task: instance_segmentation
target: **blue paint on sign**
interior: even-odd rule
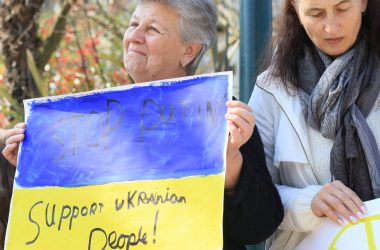
[[[179,80],[167,81],[140,86],[132,86],[63,97],[25,100],[27,130],[19,157],[16,183],[22,187],[69,186],[80,186],[139,180],[150,180],[222,173],[224,169],[224,159],[219,156],[223,154],[225,137],[227,128],[224,116],[226,109],[225,102],[229,99],[228,86],[229,73],[225,73]]]

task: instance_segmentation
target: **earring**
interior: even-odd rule
[[[181,64],[182,68],[185,68],[186,67],[186,63],[182,60],[181,59]]]

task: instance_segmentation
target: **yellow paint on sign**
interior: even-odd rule
[[[104,185],[69,188],[50,187],[46,188],[22,189],[16,188],[13,195],[12,206],[12,212],[7,234],[7,250],[29,249],[33,250],[50,249],[58,250],[77,249],[147,249],[168,250],[172,249],[191,250],[222,249],[222,213],[224,175],[213,175],[200,177],[189,177],[178,179],[171,179],[108,184]]]
[[[344,233],[349,229],[353,227],[357,226],[363,223],[364,223],[365,229],[365,234],[367,238],[368,248],[368,250],[376,250],[375,235],[374,236],[372,225],[373,221],[377,221],[380,220],[380,214],[376,214],[378,215],[369,216],[359,220],[356,224],[350,223],[343,227],[335,237],[331,244],[329,248],[329,250],[339,250],[336,246],[336,244]]]

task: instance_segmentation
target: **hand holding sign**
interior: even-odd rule
[[[344,221],[344,226],[340,226],[332,221],[328,219],[314,232],[311,234],[297,246],[296,250],[333,250],[338,249],[351,250],[355,250],[359,249],[364,250],[370,250],[379,249],[380,245],[380,199],[364,202],[368,210],[367,216],[359,220],[355,224],[348,221]]]
[[[77,95],[29,100],[25,102],[27,128],[24,140],[21,145],[6,244],[7,250],[30,249],[153,249],[176,249],[186,241],[182,249],[222,249],[222,212],[225,163],[224,154],[227,142],[226,102],[230,97],[229,89],[232,73],[219,73],[211,75],[192,77],[85,93]]]
[[[17,123],[14,128],[10,129],[5,132],[5,139],[6,137],[5,143],[6,145],[2,152],[5,158],[14,166],[16,166],[19,145],[20,143],[24,138],[25,127],[26,127],[25,123]]]

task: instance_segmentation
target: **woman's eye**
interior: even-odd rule
[[[154,26],[150,26],[149,29],[158,33],[160,33],[160,31],[155,27]]]
[[[347,2],[346,2],[344,3],[343,3],[338,6],[337,7],[336,11],[339,12],[344,12],[350,9],[351,8],[351,4]]]
[[[311,17],[321,17],[323,14],[323,12],[313,12],[309,14]]]
[[[129,27],[134,27],[138,26],[138,23],[136,22],[131,22],[129,25]]]
[[[338,10],[337,8],[337,12],[344,12],[348,10],[348,8],[344,8],[343,10],[343,8],[339,8]]]

